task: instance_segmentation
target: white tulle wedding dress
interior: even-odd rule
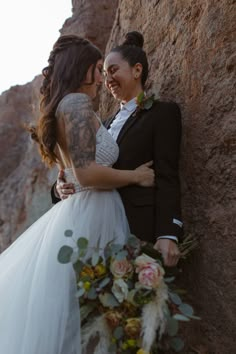
[[[64,236],[64,231],[71,228],[74,233],[73,238],[85,237],[89,238],[89,245],[103,247],[108,241],[113,240],[120,243],[124,243],[129,232],[128,226],[122,202],[116,190],[109,191],[81,188],[74,177],[71,169],[65,170],[67,180],[75,183],[76,193],[67,199],[58,203],[53,207],[29,228],[5,251],[0,256],[0,354],[81,354],[80,339],[80,325],[79,306],[76,296],[76,284],[72,264],[60,264],[57,259],[58,252],[61,246],[68,244],[73,245],[71,238]],[[118,146],[105,128],[101,125],[97,133],[96,160],[99,164],[110,166],[115,162],[118,156]]]

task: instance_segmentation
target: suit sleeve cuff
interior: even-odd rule
[[[161,236],[157,237],[157,240],[162,239],[169,239],[175,241],[177,244],[178,242],[178,238],[176,236],[168,235],[163,235],[165,236]]]

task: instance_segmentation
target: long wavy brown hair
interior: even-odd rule
[[[94,73],[97,61],[102,58],[101,51],[89,41],[75,35],[62,35],[55,43],[49,57],[48,62],[49,65],[42,70],[44,78],[42,86],[40,90],[42,97],[40,104],[41,115],[36,127],[31,126],[26,129],[31,132],[31,137],[39,143],[39,150],[43,161],[50,167],[59,161],[54,150],[57,142],[57,124],[55,115],[57,107],[63,97],[70,93],[78,92],[79,89],[84,81],[89,68],[93,65],[91,85],[94,81]]]

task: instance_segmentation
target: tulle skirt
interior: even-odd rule
[[[76,296],[76,284],[74,271],[71,263],[67,264],[60,264],[57,259],[58,252],[61,246],[68,245],[74,246],[73,239],[64,236],[64,231],[70,228],[73,232],[73,238],[86,237],[89,241],[89,246],[103,248],[109,241],[113,240],[117,243],[125,243],[129,233],[129,229],[123,206],[117,190],[107,191],[87,190],[76,194],[57,204],[53,207],[30,227],[5,251],[0,256],[0,354],[81,354],[80,337],[80,321],[78,300]]]

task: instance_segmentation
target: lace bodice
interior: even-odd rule
[[[96,162],[101,165],[106,166],[112,166],[116,161],[118,157],[119,153],[119,149],[117,144],[113,138],[107,130],[103,125],[101,125],[98,130],[96,136]],[[81,187],[78,182],[73,173],[73,172],[72,168],[66,168],[65,171],[65,177],[67,182],[72,183],[75,185],[75,192],[79,192],[83,190],[92,189],[92,187]]]

